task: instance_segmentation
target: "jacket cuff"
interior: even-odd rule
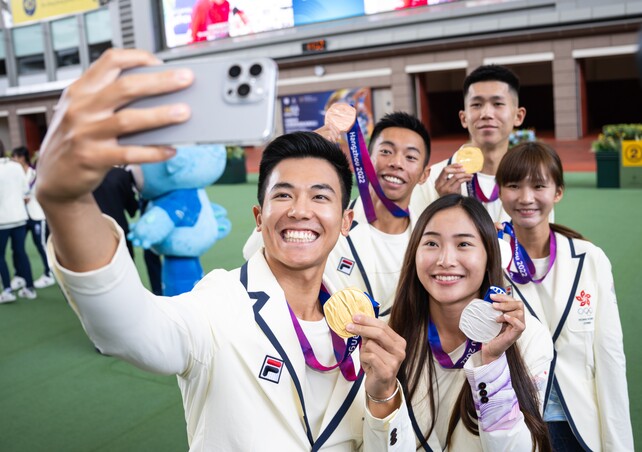
[[[384,418],[380,419],[373,416],[368,407],[367,398],[364,396],[365,412],[365,420],[367,427],[375,436],[388,445],[387,450],[393,451],[396,450],[406,450],[409,444],[414,445],[414,433],[411,428],[410,420],[406,404],[405,396],[401,390],[401,403],[400,407]]]
[[[501,355],[498,359],[486,365],[481,364],[481,352],[477,352],[464,364],[464,370],[471,389],[480,427],[483,431],[508,430],[512,428],[524,418],[519,408],[517,397],[512,386],[510,373],[505,353]]]

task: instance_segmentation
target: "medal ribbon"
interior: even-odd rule
[[[520,284],[525,284],[531,282],[537,284],[541,283],[550,271],[554,264],[556,257],[556,238],[554,232],[550,230],[549,249],[549,261],[548,268],[543,276],[539,279],[535,279],[535,265],[525,249],[517,240],[512,222],[503,222],[504,230],[498,232],[499,239],[503,238],[504,233],[510,237],[512,256],[507,268],[512,280]],[[510,269],[512,262],[515,262],[516,272]]]
[[[387,209],[396,217],[409,217],[409,210],[403,209],[386,197],[379,183],[373,164],[367,151],[367,147],[358,122],[356,120],[354,124],[347,134],[350,153],[359,191],[362,201],[368,222],[371,223],[377,219],[372,199],[367,185],[372,184],[374,191]]]
[[[490,196],[491,197],[486,197],[482,190],[480,185],[478,179],[477,173],[475,173],[471,181],[467,182],[466,185],[468,196],[473,197],[483,203],[487,203],[495,201],[499,198],[499,187],[496,183]],[[448,165],[453,164],[453,156],[448,161]]]
[[[29,184],[29,190],[31,191],[35,185],[36,184],[37,176],[35,176],[31,182]]]
[[[351,355],[356,348],[360,346],[362,338],[358,336],[349,337],[345,343],[341,337],[331,329],[330,330],[333,345],[333,349],[337,364],[330,366],[325,366],[320,363],[315,355],[311,345],[304,332],[296,316],[288,304],[291,319],[305,359],[306,365],[315,370],[321,372],[327,372],[335,369],[339,367],[342,374],[347,381],[355,381],[358,376],[355,372],[353,361]],[[322,286],[318,296],[322,307],[330,297],[326,288]],[[378,317],[379,305],[368,296],[372,302],[376,317]]]
[[[462,368],[469,358],[478,351],[481,350],[482,344],[468,339],[466,341],[465,351],[456,363],[453,363],[449,355],[443,351],[437,329],[431,319],[429,319],[429,323],[428,334],[429,344],[433,354],[437,359],[441,367],[447,369],[458,368]],[[495,286],[490,286],[482,300],[492,303],[490,296],[493,294],[507,294],[502,288]]]
[[[457,369],[462,368],[468,359],[475,353],[481,349],[481,343],[473,341],[469,339],[466,340],[466,347],[464,352],[457,362],[453,363],[449,355],[443,351],[437,329],[431,319],[429,319],[429,323],[428,334],[429,344],[433,354],[437,359],[442,368],[448,369],[457,368]]]
[[[482,190],[478,180],[478,176],[475,172],[471,181],[467,182],[467,189],[469,196],[473,196],[478,200],[483,203],[487,203],[495,201],[499,198],[499,186],[495,183],[494,187],[490,196],[491,197],[486,197]]]

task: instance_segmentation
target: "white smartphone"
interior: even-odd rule
[[[276,85],[278,70],[276,63],[272,59],[256,57],[247,59],[209,60],[196,60],[167,63],[162,65],[141,67],[125,71],[123,75],[135,73],[153,73],[175,68],[190,68],[194,73],[194,81],[188,88],[171,93],[138,99],[121,108],[146,108],[180,102],[188,104],[191,109],[191,118],[184,123],[157,128],[125,135],[119,137],[119,143],[125,145],[171,145],[215,143],[219,144],[248,146],[264,144],[273,134],[275,113]]]

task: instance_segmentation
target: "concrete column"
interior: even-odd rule
[[[6,146],[7,150],[8,149],[14,148],[24,144],[22,133],[22,127],[19,116],[17,115],[15,107],[9,108],[9,115],[8,119],[9,123],[10,139],[11,141],[10,146]]]
[[[413,77],[405,72],[405,57],[399,57],[390,59],[390,65],[392,70],[391,81],[391,88],[394,111],[404,111],[412,114],[416,114],[415,90],[413,84]]]
[[[579,138],[581,133],[580,120],[580,102],[578,92],[579,83],[577,63],[572,56],[572,44],[570,40],[562,40],[554,42],[554,49],[555,57],[552,63],[553,79],[553,88],[555,124],[555,138],[562,140],[574,140]]]

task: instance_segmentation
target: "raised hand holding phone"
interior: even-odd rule
[[[99,185],[107,172],[116,165],[161,161],[174,156],[174,150],[166,147],[119,145],[117,136],[146,129],[160,127],[185,121],[191,116],[189,106],[184,103],[167,104],[143,110],[118,109],[139,97],[157,95],[185,88],[192,83],[193,73],[188,69],[173,69],[151,74],[139,74],[121,77],[121,72],[132,67],[157,65],[161,62],[150,53],[138,50],[111,49],[105,52],[86,72],[63,93],[41,149],[38,168],[37,196],[46,214],[56,248],[56,255],[60,263],[72,271],[89,271],[103,266],[109,262],[115,251],[117,242],[110,224],[103,217],[92,195],[93,190]]]

